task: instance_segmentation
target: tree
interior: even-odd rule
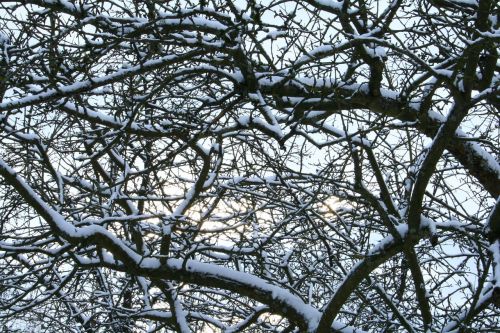
[[[5,332],[406,332],[500,332],[500,235],[499,94],[500,68],[498,56],[500,7],[494,0],[342,1],[329,0],[285,1],[167,1],[13,0],[0,3],[0,238],[0,322]]]

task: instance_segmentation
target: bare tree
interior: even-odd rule
[[[493,0],[342,1],[328,0],[166,1],[14,0],[0,2],[0,330],[4,332],[345,332],[500,332],[500,248],[499,81],[500,6]]]

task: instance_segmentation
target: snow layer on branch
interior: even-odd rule
[[[219,30],[224,31],[228,29],[228,27],[218,22],[209,20],[204,18],[196,17],[191,17],[182,19],[172,18],[166,18],[159,21],[159,25],[182,26],[194,26],[207,28],[215,30]]]
[[[367,94],[369,93],[368,83],[350,83],[348,84],[342,81],[338,81],[333,79],[315,78],[296,76],[290,81],[289,85],[294,87],[303,89],[306,93],[308,88],[325,88],[323,89],[339,88],[354,93],[359,92]],[[279,86],[285,78],[283,76],[275,75],[271,76],[267,75],[259,79],[259,85],[263,87],[268,87]],[[382,89],[380,91],[382,97],[396,101],[400,99],[400,94],[394,90]],[[284,96],[283,98],[292,98]]]
[[[375,255],[379,254],[379,253],[384,251],[387,247],[394,243],[394,238],[391,234],[381,240],[368,251],[368,256]],[[396,227],[396,231],[397,230],[402,240],[405,238],[408,232],[408,224],[401,224],[397,226]]]
[[[246,286],[252,287],[260,291],[271,294],[273,299],[283,303],[292,308],[304,318],[308,325],[308,331],[314,331],[318,324],[321,314],[317,309],[307,304],[301,299],[287,290],[277,286],[273,285],[266,281],[253,275],[212,264],[204,263],[195,260],[169,259],[166,264],[174,271],[181,270],[185,267],[188,272],[197,274],[201,276],[214,277],[222,281],[226,280],[230,284],[242,284]],[[343,333],[352,333],[357,332],[362,333],[362,331],[356,329],[348,326],[340,322],[334,322],[333,327]]]
[[[195,260],[167,259],[167,267],[173,272],[177,272],[186,269],[188,273],[192,273],[200,276],[212,277],[221,281],[227,281],[229,285],[242,285],[248,288],[254,288],[263,293],[270,294],[273,299],[295,310],[304,320],[307,323],[309,331],[314,331],[320,320],[321,314],[318,310],[307,304],[301,299],[287,290],[278,286],[273,285],[266,281],[253,275],[212,264],[204,263]],[[53,224],[54,227],[66,237],[85,239],[100,234],[106,237],[108,242],[112,242],[114,247],[119,248],[139,267],[146,270],[156,270],[161,268],[160,260],[156,258],[144,258],[128,247],[113,234],[106,229],[102,227],[94,225],[82,227],[77,227],[66,221],[64,217],[45,203],[21,177],[1,159],[0,162],[0,168],[4,171],[15,177],[18,183],[47,215],[50,219],[49,223]],[[342,332],[347,333],[360,332],[341,323],[335,322],[334,326]],[[101,259],[111,264],[115,264],[115,258],[105,253]]]
[[[343,1],[337,2],[339,1],[327,0],[315,0],[314,2],[319,5],[322,6],[327,7],[333,10],[341,10],[343,5]]]
[[[481,157],[483,162],[483,166],[493,171],[497,174],[498,179],[500,179],[500,163],[496,160],[494,156],[486,151],[476,142],[471,141],[467,141],[465,144],[468,148],[474,152],[474,155]],[[442,123],[446,121],[446,117],[434,111],[430,110],[428,113],[429,118],[436,121]],[[460,138],[469,138],[471,137],[460,128],[456,130],[455,135]]]
[[[492,243],[489,248],[492,255],[492,261],[493,273],[492,271],[493,277],[493,281],[494,287],[499,288],[500,288],[500,240],[497,239],[497,240]]]
[[[466,145],[478,155],[481,156],[486,163],[484,166],[496,172],[498,179],[500,179],[500,164],[495,159],[492,155],[487,152],[475,142],[467,142]]]
[[[13,108],[26,106],[34,103],[47,101],[50,100],[56,96],[68,95],[84,91],[111,83],[147,69],[153,69],[178,58],[178,55],[169,55],[156,59],[147,61],[140,65],[120,69],[111,74],[82,81],[76,82],[72,84],[61,86],[55,89],[53,88],[41,93],[30,95],[17,99],[11,100],[6,102],[0,103],[0,110],[8,110]]]

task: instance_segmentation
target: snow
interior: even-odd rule
[[[290,86],[294,86],[298,88],[302,88],[306,93],[309,88],[326,88],[324,89],[337,88],[348,91],[366,93],[366,95],[369,91],[368,83],[350,83],[348,84],[342,81],[337,81],[330,78],[310,78],[297,75],[289,83]],[[279,86],[285,78],[279,75],[267,75],[264,77],[259,79],[259,85],[263,87],[268,87]],[[380,93],[384,97],[396,101],[400,100],[400,94],[396,91],[388,89],[381,89]],[[282,97],[285,99],[289,98],[298,102],[300,97],[295,97],[286,96]],[[314,97],[307,100],[310,101],[315,101]],[[317,99],[317,101],[325,101],[324,97],[323,99]]]
[[[164,311],[156,310],[152,309],[148,309],[139,313],[138,312],[138,316],[147,316],[149,315],[154,317],[166,319],[170,319],[173,317],[172,313]]]
[[[244,127],[248,127],[251,121],[250,117],[246,115],[242,116],[240,116],[237,121],[238,123],[239,124]]]
[[[475,156],[480,156],[482,160],[482,166],[489,169],[497,174],[498,179],[500,179],[500,163],[496,160],[494,156],[485,151],[477,142],[466,140],[465,144],[469,149],[473,151]],[[456,136],[462,138],[470,138],[470,136],[468,135],[459,128],[455,133]],[[442,122],[444,117],[435,115],[437,113],[429,113],[430,117],[432,115],[433,119],[441,119]]]
[[[337,2],[339,1],[327,0],[315,0],[311,2],[321,6],[326,7],[333,10],[341,10],[343,5],[343,1]]]
[[[119,239],[117,235],[97,225],[109,220],[120,221],[148,218],[144,215],[110,217],[99,220],[84,219],[80,224],[67,219],[58,212],[58,208],[49,205],[2,160],[0,167],[2,172],[14,176],[19,184],[20,191],[24,191],[49,218],[49,222],[67,238],[79,240],[101,235],[108,241],[108,245],[117,247],[143,269],[161,273],[170,270],[181,274],[172,274],[175,278],[189,274],[227,282],[228,289],[239,284],[266,294],[278,302],[285,304],[304,317],[308,324],[308,330],[314,331],[322,313],[305,302],[301,297],[275,282],[247,273],[207,262],[169,258],[164,266],[158,257],[142,257],[129,248],[126,242]],[[0,104],[0,109],[12,109],[43,101],[60,101],[60,93],[70,95],[100,86],[105,86],[92,92],[106,94],[106,85],[145,68],[153,68],[175,59],[166,57],[135,66],[126,66],[112,74],[62,86],[57,89],[42,91],[41,86],[33,85],[29,95],[19,99],[7,100]],[[289,73],[284,69],[281,75],[257,74],[261,87],[272,86],[279,87],[281,83],[307,91],[318,88],[342,89],[343,95],[348,96],[350,91],[365,93],[369,91],[366,83],[345,84],[338,80],[309,78]],[[248,115],[232,114],[228,116],[234,127],[258,126],[278,137],[284,137],[280,125],[284,121],[270,105],[276,100],[270,98],[266,101],[258,91],[247,96],[259,107]],[[127,126],[136,131],[148,131],[162,133],[162,126],[148,126],[124,120],[91,108],[85,108],[66,102],[62,106],[81,116],[118,129]],[[225,31],[229,28],[218,21],[199,17],[181,18],[163,16],[157,23],[171,30],[197,26],[202,31]],[[255,247],[205,246],[193,246],[193,250],[222,260],[230,258],[225,252],[236,251],[243,255],[255,251]],[[266,177],[233,177],[229,174],[227,183],[220,186],[234,187],[250,184],[265,185],[289,184],[274,175]],[[463,140],[465,145],[484,160],[484,166],[495,171],[500,179],[500,166],[497,160],[477,143]],[[181,69],[173,73],[182,77],[184,70],[186,75],[201,70],[214,73],[237,82],[244,82],[241,72],[228,73],[219,68],[207,66],[199,66],[195,68]],[[395,242],[398,235],[404,239],[408,233],[408,225],[402,224],[396,226],[398,234],[387,236],[377,243],[369,250],[368,255],[376,255]],[[433,234],[437,228],[454,228],[465,231],[468,226],[455,220],[436,222],[429,218],[421,217],[421,227]],[[185,319],[187,314],[179,299],[175,298],[175,305],[170,313],[150,309],[150,313],[167,318],[176,317],[183,331],[189,331]],[[325,122],[322,128],[343,140],[350,137],[354,143],[371,147],[372,143],[366,139],[335,127]],[[182,216],[196,194],[194,185],[181,197],[177,197],[181,202],[173,212],[174,217]],[[490,246],[494,264],[493,271],[496,285],[500,284],[500,245],[498,240]],[[333,45],[321,45],[299,58],[295,64],[308,61],[334,50]],[[219,42],[210,43],[210,39],[203,35],[201,40],[175,32],[172,37],[181,38],[188,44],[208,45],[212,47],[224,46]],[[311,0],[313,4],[340,11],[344,3],[331,0]],[[292,104],[324,102],[329,99],[309,99],[288,96],[283,98]],[[372,45],[367,49],[371,56],[381,58],[387,57],[386,48]],[[310,121],[329,115],[325,111],[308,110],[303,117]],[[110,251],[103,250],[102,257],[105,263],[116,263],[118,256]],[[45,3],[60,4],[69,10],[82,10],[65,0],[50,0]],[[290,249],[277,258],[280,266],[286,267],[292,254]],[[211,186],[217,177],[217,171],[211,171],[203,184],[203,189]],[[357,331],[339,322],[334,322],[332,327],[345,333]],[[202,147],[206,154],[217,155],[222,148],[213,143],[210,148]],[[266,37],[273,40],[286,35],[285,31],[275,30],[267,33]],[[396,91],[383,90],[381,95],[394,101],[400,98]],[[115,199],[123,195],[117,186],[109,190],[102,190],[103,195],[112,194]],[[40,140],[35,133],[18,133],[26,141]],[[446,118],[431,110],[428,117],[439,122],[445,122]],[[450,77],[454,73],[445,69],[435,69],[439,75]],[[214,104],[218,102],[215,98],[201,97],[201,101]],[[32,78],[38,85],[48,79],[41,76]],[[410,102],[411,106],[418,111],[420,100],[416,99]],[[138,23],[130,32],[148,21],[130,18]],[[163,232],[169,235],[171,225],[164,224]],[[57,173],[57,183],[63,185],[63,176]],[[119,180],[125,180],[129,168],[125,166],[125,171]],[[59,196],[61,203],[65,195],[60,185]],[[404,185],[411,190],[411,181],[407,178]],[[305,189],[301,192],[305,196],[313,196]],[[457,136],[467,136],[457,130]],[[256,237],[264,237],[259,232]],[[171,125],[166,121],[162,125]],[[145,286],[145,293],[150,286]],[[290,189],[294,186],[290,181]],[[120,162],[125,165],[125,159]],[[184,10],[183,15],[189,12]]]
[[[286,36],[286,31],[274,30],[267,33],[266,37],[272,39],[272,40],[276,40],[279,37]]]
[[[308,325],[308,331],[313,332],[318,325],[321,314],[317,309],[307,304],[301,299],[287,290],[271,284],[269,282],[250,274],[211,264],[203,263],[195,260],[167,259],[167,266],[174,271],[182,270],[184,266],[188,272],[197,274],[199,276],[214,277],[218,279],[227,281],[227,285],[239,285],[243,284],[247,287],[254,288],[261,292],[267,293],[272,295],[273,299],[278,301],[293,309],[302,316]],[[333,327],[344,333],[362,332],[339,322],[334,322]]]
[[[482,161],[482,166],[489,169],[497,174],[498,179],[500,179],[500,165],[498,161],[492,155],[487,152],[476,142],[467,140],[464,144],[472,151],[474,155],[481,157]],[[428,114],[429,118],[440,123],[446,122],[446,117],[434,111],[430,110],[429,109]],[[456,136],[462,138],[471,138],[462,129],[458,128],[455,133]]]
[[[497,179],[500,179],[500,165],[498,161],[490,154],[485,151],[478,143],[474,142],[466,142],[465,145],[471,149],[474,153],[482,158],[483,167],[485,167],[493,171],[497,174]]]
[[[436,233],[436,222],[433,220],[424,216],[421,216],[420,228],[429,230],[430,234],[432,235]]]
[[[373,47],[365,47],[365,51],[367,52],[370,57],[374,58],[378,58],[383,59],[387,58],[387,54],[385,48],[384,48],[380,46],[375,46]]]
[[[302,301],[299,297],[291,293],[287,290],[279,287],[253,275],[212,264],[204,263],[194,260],[188,260],[169,258],[166,263],[168,270],[175,274],[186,269],[187,272],[195,275],[200,278],[214,278],[220,281],[227,281],[228,286],[232,285],[235,286],[243,285],[248,289],[254,288],[260,292],[272,295],[273,299],[292,309],[297,313],[302,316],[308,326],[308,332],[314,331],[318,324],[321,314],[318,310]],[[150,271],[159,269],[164,270],[158,258],[136,258],[136,261],[140,268]],[[187,328],[187,323],[183,322],[186,314],[179,302],[175,302],[175,314],[182,327]],[[363,332],[340,322],[334,322],[333,327],[344,333]],[[163,313],[156,313],[157,315],[170,317],[172,315]],[[155,310],[147,310],[146,313],[154,314]],[[80,236],[84,234],[86,232],[81,232]],[[87,260],[87,264],[92,262]]]
[[[61,102],[60,106],[68,112],[75,114],[82,118],[89,118],[106,126],[108,126],[117,129],[128,127],[127,128],[145,135],[149,134],[154,135],[170,134],[167,127],[172,124],[165,119],[157,124],[149,125],[143,124],[139,124],[135,122],[125,121],[120,121],[115,117],[99,112],[87,107],[78,106],[69,102],[59,101]]]
[[[496,239],[498,240],[495,241],[491,244],[489,249],[492,255],[492,262],[493,270],[492,274],[493,276],[493,283],[496,288],[500,288],[500,240]]]
[[[147,61],[140,65],[118,70],[111,74],[73,83],[68,85],[60,86],[56,89],[52,88],[40,93],[0,103],[0,111],[9,110],[26,106],[36,103],[46,102],[60,97],[66,95],[72,94],[85,91],[105,85],[135,74],[136,73],[148,69],[153,69],[164,65],[178,58],[178,55],[168,55],[157,59]]]
[[[321,45],[308,52],[297,60],[296,60],[294,64],[295,66],[299,66],[309,61],[310,60],[330,54],[334,50],[338,48],[338,46],[332,45]]]
[[[260,92],[250,93],[249,92],[248,97],[258,105],[259,109],[267,121],[265,121],[259,118],[253,118],[253,122],[260,125],[270,131],[274,133],[278,138],[282,138],[283,134],[278,122],[272,110],[266,102]]]
[[[74,239],[87,239],[99,235],[104,237],[109,241],[109,245],[114,247],[117,250],[125,254],[131,259],[138,262],[142,259],[139,255],[128,247],[112,233],[101,226],[93,225],[81,227],[77,227],[71,223],[67,222],[63,216],[44,202],[40,197],[16,172],[1,159],[0,160],[0,172],[8,175],[14,178],[19,191],[30,197],[24,200],[35,202],[32,205],[37,209],[42,216],[56,232],[62,234],[64,238],[69,240]],[[110,260],[109,263],[114,263],[114,260]]]
[[[186,319],[187,314],[182,305],[177,294],[173,291],[172,292],[174,300],[174,312],[177,324],[178,324],[180,331],[180,333],[187,333],[191,332]],[[173,290],[173,288],[170,284],[169,288]]]
[[[386,248],[394,243],[394,238],[391,234],[381,240],[368,251],[367,255],[370,256],[376,255],[384,251]],[[401,239],[405,239],[408,233],[408,224],[400,224],[396,226],[397,233],[398,232]]]
[[[434,72],[438,74],[439,75],[449,78],[451,78],[453,75],[453,71],[444,69],[434,69]]]
[[[261,118],[257,117],[251,119],[253,123],[258,125],[262,128],[267,130],[272,133],[278,138],[282,138],[284,136],[282,131],[281,130],[281,129],[277,123],[274,125],[268,123],[268,122]]]
[[[475,0],[454,0],[453,2],[457,3],[471,6],[475,7],[478,6],[478,2]]]
[[[446,117],[432,110],[429,110],[428,113],[428,117],[433,120],[437,121],[441,123],[446,121]]]
[[[79,12],[80,12],[79,8],[77,7],[73,4],[66,0],[43,0],[42,2],[49,5],[58,5],[62,6],[65,10],[72,13]],[[89,5],[85,6],[88,7],[88,6]]]
[[[158,21],[158,25],[163,26],[193,26],[212,29],[212,30],[227,31],[228,27],[220,23],[221,22],[214,21],[199,17],[191,17],[187,18],[180,19],[176,18],[165,18]]]

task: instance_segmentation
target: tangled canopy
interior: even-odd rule
[[[0,330],[7,332],[303,332],[314,333],[339,332],[496,332],[500,326],[500,248],[499,81],[500,6],[493,0],[376,1],[366,0],[166,1],[14,0],[0,2]]]

